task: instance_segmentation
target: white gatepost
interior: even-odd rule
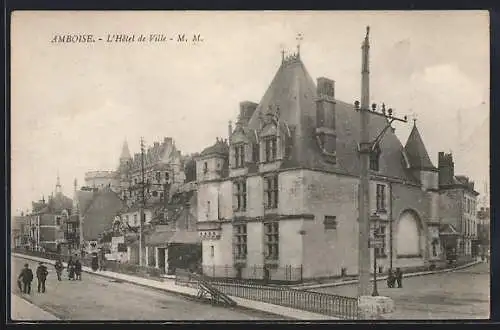
[[[145,256],[146,258],[145,257],[146,266],[149,266],[149,248],[147,245],[145,248]]]
[[[155,247],[155,264],[156,268],[159,268],[159,251],[158,247]]]

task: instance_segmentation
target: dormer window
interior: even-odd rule
[[[375,171],[379,171],[379,163],[380,155],[381,151],[379,146],[377,144],[374,149],[370,154],[370,170]]]
[[[264,148],[265,162],[272,162],[276,160],[277,156],[277,140],[276,136],[269,136],[264,139]]]
[[[234,146],[234,154],[235,160],[234,165],[235,163],[235,168],[241,168],[245,166],[245,145],[242,143],[241,143]]]

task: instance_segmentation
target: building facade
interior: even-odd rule
[[[205,149],[197,159],[198,203],[198,227],[203,249],[203,266],[207,275],[292,280],[297,277],[296,272],[300,268],[300,279],[358,273],[358,202],[360,166],[357,149],[360,138],[359,114],[352,105],[335,98],[335,81],[322,77],[313,82],[298,53],[283,59],[277,73],[259,103],[241,102],[239,116],[235,129],[230,122],[227,140],[217,139],[215,144]],[[376,253],[383,271],[389,268],[422,266],[443,259],[441,229],[443,215],[440,211],[441,201],[440,172],[431,162],[415,122],[405,147],[390,128],[375,148],[370,159],[370,209],[373,231],[382,237],[383,245],[370,250]],[[379,116],[370,116],[369,135],[372,140],[387,126],[387,120]],[[471,191],[468,198],[475,196]]]
[[[440,152],[438,156],[440,199],[440,205],[441,235],[443,239],[445,257],[449,259],[455,259],[470,258],[476,256],[478,252],[476,242],[478,237],[477,201],[479,193],[474,190],[474,182],[470,181],[467,176],[455,176],[454,171],[454,164],[452,154],[448,154]]]
[[[59,177],[57,179],[55,194],[50,194],[47,203],[44,198],[38,202],[32,202],[32,211],[29,216],[30,230],[30,248],[38,251],[42,250],[56,252],[61,252],[66,243],[65,235],[66,229],[66,224],[71,214],[73,201],[62,193]]]

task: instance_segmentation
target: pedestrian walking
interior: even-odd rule
[[[398,267],[397,269],[396,267],[395,278],[397,282],[398,288],[402,288],[402,280],[403,274],[400,268]]]
[[[94,253],[92,254],[91,267],[93,271],[97,271],[99,268],[99,264],[98,257],[97,253]]]
[[[75,268],[75,272],[76,278],[77,280],[81,280],[82,265],[78,259],[75,262],[74,266]]]
[[[33,273],[28,264],[26,263],[17,280],[21,280],[23,285],[22,290],[23,288],[22,292],[25,293],[30,294],[31,292],[31,283],[33,279]]]
[[[68,261],[67,269],[68,273],[68,279],[70,280],[74,280],[75,273],[74,268],[74,262],[71,256]]]
[[[394,288],[395,281],[395,277],[393,272],[392,269],[389,269],[388,273],[387,284],[388,288]]]
[[[59,281],[61,281],[61,275],[64,268],[64,267],[61,260],[59,260],[61,259],[57,260],[54,266],[55,268],[58,280]]]
[[[38,267],[37,268],[36,272],[38,283],[38,292],[45,293],[46,289],[45,284],[48,273],[47,267],[42,263],[44,262],[40,262]]]

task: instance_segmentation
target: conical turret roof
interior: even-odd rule
[[[430,159],[420,134],[417,127],[415,123],[406,143],[405,148],[409,163],[411,168],[418,169],[436,169],[432,163]]]
[[[125,140],[123,144],[122,151],[120,156],[120,160],[126,160],[131,159],[131,157],[127,141]]]

